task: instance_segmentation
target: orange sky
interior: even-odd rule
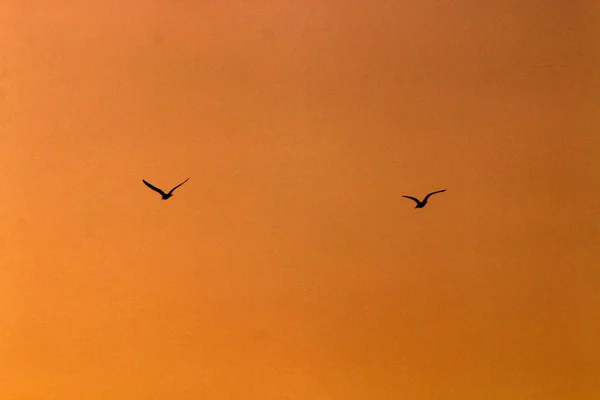
[[[0,198],[0,394],[2,400],[199,399],[257,400],[536,399],[597,399],[600,395],[600,182],[600,121],[597,110],[600,29],[600,8],[595,0],[455,1],[340,0],[322,1],[65,1],[28,2],[8,0],[0,13],[0,167],[4,178]],[[167,203],[141,183],[142,177],[166,190],[191,176]],[[419,196],[447,187],[420,211],[403,194]]]

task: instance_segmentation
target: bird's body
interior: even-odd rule
[[[156,187],[144,180],[143,181],[144,184],[148,187],[154,191],[158,192],[161,196],[162,200],[166,200],[172,197],[173,193],[178,187],[182,185],[190,179],[188,177],[187,179],[178,185],[173,188],[167,193],[166,193],[159,188]]]
[[[426,205],[429,198],[431,196],[434,194],[444,192],[447,190],[445,189],[437,191],[435,191],[428,194],[427,194],[423,200],[420,200],[414,197],[410,196],[401,196],[407,198],[408,198],[416,202],[416,207],[414,208],[422,208]]]

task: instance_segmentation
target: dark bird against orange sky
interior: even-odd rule
[[[417,204],[415,208],[422,208],[426,205],[429,198],[431,196],[434,194],[444,192],[446,191],[446,189],[442,189],[444,190],[435,191],[428,194],[425,197],[422,201],[414,197],[405,195],[402,197],[408,198],[416,202]]]
[[[175,190],[189,180],[191,178],[187,178],[187,179],[178,185],[173,188],[167,193],[166,193],[162,190],[161,189],[154,186],[148,182],[143,179],[143,183],[151,189],[161,194],[162,198],[162,200],[166,200],[170,198]]]

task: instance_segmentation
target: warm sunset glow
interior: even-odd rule
[[[599,399],[600,391],[600,123],[597,104],[600,85],[600,7],[595,0],[453,1],[357,0],[203,1],[199,0],[39,1],[6,0],[0,13],[0,168],[3,178],[0,201],[0,400],[464,400]],[[167,191],[190,177],[167,201],[144,185],[142,178]],[[421,209],[403,194],[419,198],[443,188]]]

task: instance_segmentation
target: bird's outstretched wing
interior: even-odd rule
[[[174,191],[176,189],[188,181],[191,178],[187,178],[186,180],[176,186],[170,190],[169,194],[172,194]]]
[[[148,182],[144,180],[143,181],[143,182],[146,186],[155,191],[159,193],[164,196],[165,195],[166,195],[162,190],[154,186]]]
[[[424,199],[423,201],[426,202],[430,196],[432,196],[434,194],[444,192],[446,191],[446,189],[442,189],[444,190],[435,191],[428,194],[427,195]]]
[[[403,195],[402,197],[404,197],[410,199],[414,201],[418,204],[422,203],[421,202],[420,200],[416,198],[411,196],[407,196]]]

